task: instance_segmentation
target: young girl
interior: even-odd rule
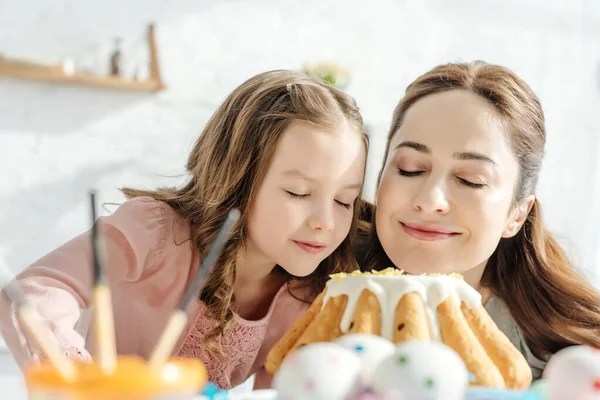
[[[381,269],[393,265],[410,273],[461,272],[469,284],[480,291],[486,308],[499,327],[523,353],[531,366],[534,378],[539,378],[550,355],[567,346],[581,344],[600,347],[600,295],[573,270],[564,252],[544,227],[540,206],[534,195],[543,157],[546,135],[541,104],[528,85],[506,68],[479,62],[471,64],[451,64],[439,66],[409,85],[405,96],[396,108],[388,138],[384,165],[379,177],[375,209],[365,255],[360,262],[363,269]]]
[[[113,215],[99,219],[99,225],[105,235],[108,270],[113,299],[118,352],[146,357],[152,352],[170,313],[175,309],[228,212],[233,208],[241,210],[241,217],[217,264],[209,276],[190,313],[189,323],[174,353],[178,356],[201,358],[209,371],[209,379],[223,388],[235,386],[257,372],[255,387],[268,387],[269,379],[263,367],[266,354],[322,289],[329,274],[357,269],[350,238],[356,228],[357,204],[362,186],[366,160],[367,144],[360,114],[352,98],[330,86],[290,71],[271,71],[251,78],[231,93],[205,126],[188,159],[189,182],[181,188],[165,188],[152,191],[123,189],[128,199]],[[92,262],[89,231],[63,245],[30,266],[17,277],[17,282],[52,329],[59,347],[72,359],[89,361],[94,339],[89,329]],[[7,298],[4,294],[0,308],[3,336],[21,367],[36,357],[20,330]]]

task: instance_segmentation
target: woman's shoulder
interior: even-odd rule
[[[512,316],[508,307],[504,301],[496,295],[492,295],[484,307],[496,325],[508,338],[515,347],[522,353],[532,370],[533,380],[540,379],[545,368],[547,361],[536,357],[530,349],[526,341],[523,333],[516,321]]]

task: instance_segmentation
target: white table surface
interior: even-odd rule
[[[2,398],[10,399],[15,400],[27,400],[27,392],[23,383],[22,378],[15,375],[4,375],[0,377],[0,386],[2,393]]]

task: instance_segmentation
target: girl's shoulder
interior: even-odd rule
[[[111,235],[119,242],[124,240],[127,246],[144,265],[143,269],[133,273],[138,278],[153,271],[168,260],[175,260],[188,259],[194,254],[189,245],[181,245],[191,240],[191,231],[188,223],[177,214],[174,209],[164,202],[156,200],[151,197],[141,196],[129,199],[118,207],[113,214],[102,218],[102,225],[107,235]]]
[[[181,239],[181,241],[189,240],[190,236],[190,226],[184,219],[180,217],[172,207],[166,203],[147,196],[140,196],[129,199],[118,207],[114,213],[106,218],[106,222],[110,224],[126,230],[134,230],[137,235],[142,236],[156,236],[157,231],[163,240],[168,236],[172,236],[177,240]]]
[[[273,344],[289,330],[297,319],[308,309],[314,299],[313,294],[309,287],[298,286],[291,282],[284,284],[276,296],[272,305],[272,309],[270,314],[268,331],[266,340],[273,339]]]

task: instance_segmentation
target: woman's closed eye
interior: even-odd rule
[[[457,177],[458,181],[465,186],[475,189],[481,189],[487,186],[485,183],[476,183],[468,180],[464,178]],[[418,176],[424,173],[426,171],[419,170],[413,171],[409,171],[398,168],[398,171],[399,175],[407,177],[413,177]]]
[[[425,171],[418,171],[420,170],[414,171],[408,171],[401,168],[398,168],[398,173],[402,176],[410,177],[417,176],[423,173]]]
[[[291,196],[293,198],[306,198],[310,195],[308,194],[297,193],[287,190],[284,191]]]
[[[463,178],[458,178],[459,181],[464,185],[471,188],[477,189],[481,189],[488,185],[481,183],[475,183],[467,180]]]

